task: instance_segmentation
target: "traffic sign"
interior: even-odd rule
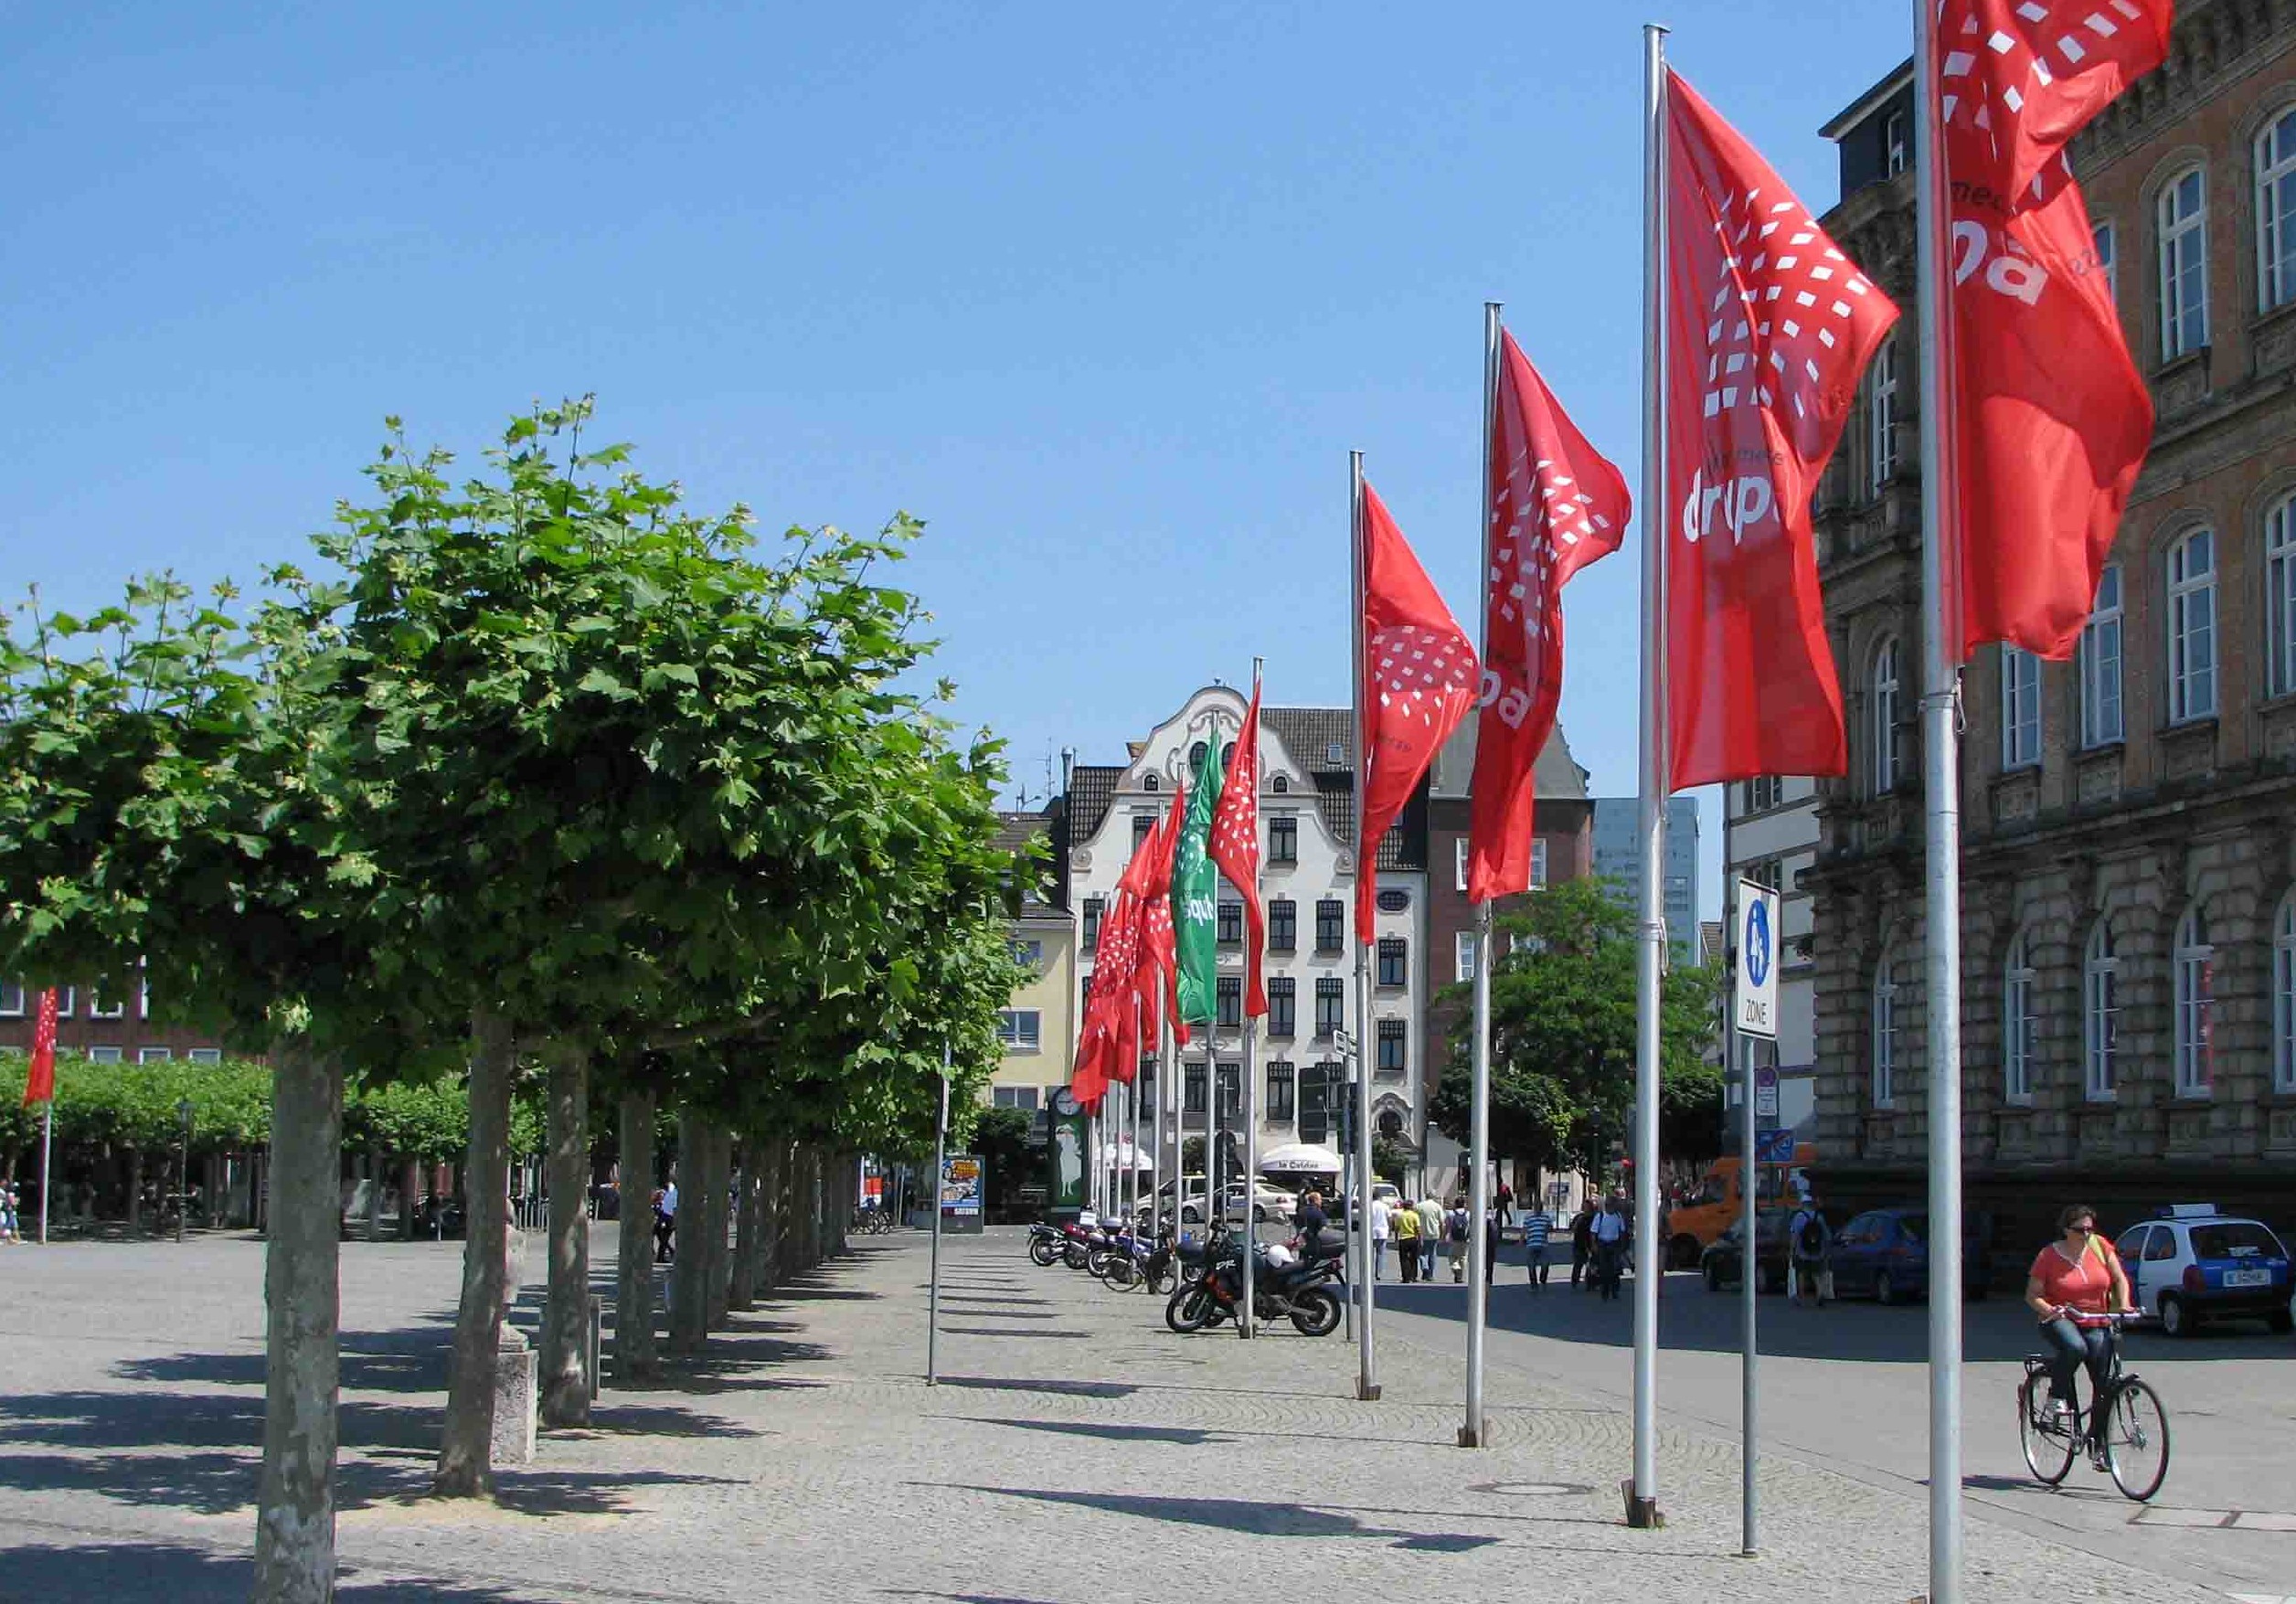
[[[1794,1146],[1794,1133],[1791,1129],[1757,1132],[1757,1163],[1783,1165],[1792,1163]]]
[[[1773,1040],[1777,1037],[1779,897],[1776,891],[1743,877],[1738,881],[1738,939],[1736,943],[1734,983],[1736,1029],[1744,1036]]]
[[[1779,1088],[1777,1069],[1773,1067],[1763,1067],[1755,1071],[1755,1111],[1758,1119],[1775,1120],[1779,1114]]]

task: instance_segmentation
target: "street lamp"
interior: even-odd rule
[[[179,1100],[176,1109],[180,1122],[178,1162],[178,1205],[175,1239],[179,1244],[184,1240],[186,1217],[187,1214],[189,1192],[187,1161],[188,1144],[192,1131],[194,1108],[190,1099],[186,1098]]]

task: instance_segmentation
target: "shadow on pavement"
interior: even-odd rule
[[[1001,1337],[1024,1336],[1031,1340],[1089,1340],[1090,1333],[1081,1332],[1051,1330],[1036,1330],[1017,1331],[1007,1328],[960,1326],[944,1323],[940,1328],[943,1334],[960,1334]]]
[[[1133,1516],[1169,1524],[1209,1527],[1260,1535],[1314,1538],[1357,1537],[1391,1539],[1398,1549],[1462,1553],[1503,1541],[1489,1534],[1427,1533],[1368,1524],[1343,1510],[1269,1502],[985,1487],[968,1490]]]
[[[1234,1440],[1228,1431],[1206,1429],[1038,1420],[987,1417],[965,1417],[973,1422],[1064,1435],[1088,1437],[1105,1440],[1164,1443],[1185,1446]]]
[[[7,1577],[18,1598],[59,1599],[80,1598],[165,1599],[171,1604],[243,1604],[252,1590],[252,1561],[180,1544],[92,1544],[56,1546],[38,1545],[11,1547],[6,1557]],[[543,1597],[537,1593],[418,1578],[361,1583],[355,1573],[340,1581],[335,1598],[347,1604],[513,1604]]]
[[[937,1384],[941,1386],[1030,1393],[1044,1393],[1106,1399],[1119,1399],[1130,1397],[1141,1389],[1130,1384],[1053,1379],[951,1376],[942,1375]]]

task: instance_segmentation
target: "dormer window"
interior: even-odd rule
[[[1143,789],[1149,792],[1154,792],[1160,790],[1161,780],[1159,775],[1150,772],[1143,777]]]
[[[1289,782],[1288,776],[1279,774],[1271,778],[1270,785],[1271,792],[1277,795],[1285,795],[1289,793]]]
[[[1336,768],[1345,766],[1346,760],[1345,743],[1334,741],[1327,744],[1326,750],[1326,762],[1328,767]]]

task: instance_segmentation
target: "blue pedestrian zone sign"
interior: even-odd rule
[[[1760,1131],[1757,1133],[1756,1161],[1759,1165],[1791,1165],[1793,1161],[1795,1143],[1795,1132],[1790,1129]]]
[[[1736,902],[1738,916],[1733,980],[1735,1025],[1740,1036],[1773,1040],[1777,1037],[1779,898],[1777,892],[1750,880],[1738,880]]]

